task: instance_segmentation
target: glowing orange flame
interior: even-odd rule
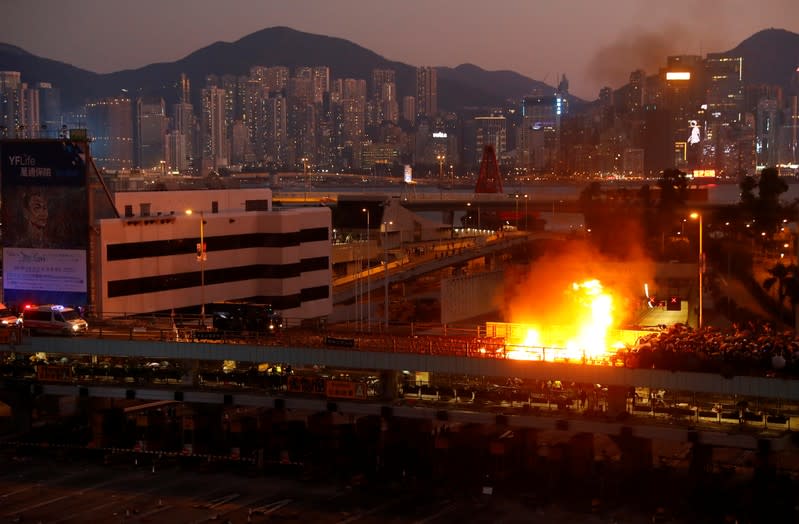
[[[571,303],[562,308],[560,322],[544,329],[536,325],[526,324],[509,331],[506,341],[507,345],[506,358],[520,360],[551,360],[589,361],[602,359],[614,351],[612,345],[608,343],[608,332],[613,326],[613,298],[603,287],[599,280],[594,279],[578,283],[573,283],[571,287]]]

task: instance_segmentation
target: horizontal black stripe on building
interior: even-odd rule
[[[282,248],[298,246],[304,243],[323,241],[329,241],[329,231],[327,227],[304,229],[296,232],[282,233],[251,233],[217,236],[204,236],[204,241],[206,245],[206,252],[223,251],[253,248]],[[188,238],[116,244],[108,244],[106,250],[106,261],[112,261],[129,260],[143,258],[182,255],[196,252],[199,236],[194,238]]]
[[[260,264],[204,270],[204,279],[205,285],[211,285],[261,279],[282,279],[299,277],[304,273],[323,270],[329,271],[329,257],[304,258],[300,263],[286,264]],[[113,298],[196,287],[200,286],[201,278],[201,271],[179,273],[108,281],[108,298]]]

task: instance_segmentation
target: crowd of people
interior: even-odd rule
[[[633,348],[621,351],[618,357],[624,358],[626,366],[636,368],[651,368],[672,370],[720,373],[726,376],[743,375],[770,376],[799,376],[799,341],[792,330],[779,331],[766,322],[750,321],[743,325],[733,324],[729,331],[710,327],[696,329],[680,324],[641,337]]]

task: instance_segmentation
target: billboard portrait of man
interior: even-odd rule
[[[86,254],[89,242],[88,205],[86,178],[86,165],[82,150],[77,144],[67,140],[10,140],[0,142],[0,164],[2,207],[3,288],[5,302],[13,304],[30,303],[58,303],[74,305],[87,304],[87,275]]]

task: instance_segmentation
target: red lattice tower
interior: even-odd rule
[[[502,182],[494,148],[491,144],[484,147],[479,176],[476,184],[475,193],[503,193]]]

